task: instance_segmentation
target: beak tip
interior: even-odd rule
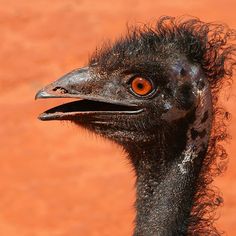
[[[43,98],[46,98],[50,96],[50,94],[43,90],[41,90],[37,92],[35,96],[35,100]]]
[[[46,117],[45,113],[40,114],[37,118],[39,119],[37,120],[43,121],[47,120],[47,115]]]
[[[44,112],[40,114],[37,118],[41,121],[45,121],[56,120],[60,120],[60,116],[57,114],[53,114],[52,112],[52,114]]]
[[[40,116],[36,117],[39,118],[37,119],[41,121],[42,120]]]

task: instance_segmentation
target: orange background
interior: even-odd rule
[[[59,101],[34,101],[34,96],[37,90],[69,71],[85,64],[90,53],[105,39],[112,39],[116,38],[125,31],[127,22],[132,25],[137,23],[152,22],[161,15],[169,15],[174,16],[187,14],[200,17],[204,21],[222,21],[236,29],[235,0],[198,0],[194,1],[186,0],[165,1],[161,0],[127,0],[117,1],[105,0],[101,1],[83,0],[39,0],[35,1],[23,0],[0,0],[0,145],[0,236],[46,236],[109,235],[122,236],[131,235],[134,216],[133,204],[134,200],[134,177],[121,149],[113,144],[85,132],[67,122],[40,122],[36,116],[41,112]],[[225,203],[219,214],[222,216],[216,224],[230,235],[236,235],[236,192],[234,180],[236,176],[236,160],[234,159],[236,134],[236,120],[233,115],[230,127],[230,132],[233,138],[231,142],[227,147],[230,161],[227,172],[216,180],[216,184],[224,194]],[[235,114],[235,94],[236,88],[234,84],[233,89],[229,91],[232,95],[229,101],[223,100],[230,112]]]

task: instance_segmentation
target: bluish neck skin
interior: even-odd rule
[[[134,153],[130,152],[131,160],[134,164],[137,177],[137,194],[136,207],[137,211],[136,222],[136,227],[134,233],[135,236],[147,236],[158,235],[162,236],[181,235],[186,235],[189,224],[189,218],[194,201],[194,196],[196,192],[196,185],[201,169],[204,158],[206,154],[210,134],[212,119],[211,103],[208,104],[212,99],[205,94],[200,101],[194,115],[195,119],[188,124],[183,126],[179,131],[175,130],[176,133],[171,134],[173,138],[171,141],[171,137],[166,139],[168,150],[163,151],[161,146],[148,148],[144,154],[143,147],[137,147]],[[177,133],[182,132],[181,137]],[[135,158],[139,155],[139,159]]]

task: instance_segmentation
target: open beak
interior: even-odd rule
[[[71,102],[60,105],[52,108],[40,114],[39,119],[44,121],[49,120],[71,120],[78,119],[78,117],[89,115],[110,114],[137,114],[143,111],[135,105],[126,103],[121,101],[103,96],[104,92],[101,85],[98,80],[94,80],[91,76],[91,73],[88,67],[83,68],[75,70],[67,74],[58,80],[48,85],[36,93],[35,99],[58,98],[75,98],[76,101]]]

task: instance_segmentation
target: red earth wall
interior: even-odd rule
[[[147,22],[154,22],[160,15],[170,15],[174,16],[186,14],[200,17],[204,21],[221,21],[236,29],[235,1],[204,0],[192,1],[184,0],[168,1],[145,0],[96,1],[88,0],[64,0],[50,1],[46,0],[30,1],[0,0],[0,106],[1,110],[0,123],[0,235],[9,236],[63,236],[86,235],[93,236],[100,235],[107,236],[114,235],[118,236],[131,235],[134,216],[133,204],[134,200],[134,177],[121,149],[108,142],[75,127],[69,123],[57,122],[41,122],[36,118],[40,112],[53,105],[56,101],[34,101],[34,96],[37,90],[72,69],[83,66],[86,62],[89,55],[104,39],[114,39],[126,31],[126,24],[135,24]],[[226,231],[228,235],[236,235],[236,190],[234,180],[236,176],[235,142],[236,138],[236,120],[233,115],[230,127],[230,132],[233,138],[227,148],[230,160],[228,170],[222,177],[217,178],[216,184],[224,194],[225,203],[220,212],[221,217],[217,224],[222,229]],[[230,100],[224,102],[230,112],[235,116],[235,96],[236,86],[232,87]]]

